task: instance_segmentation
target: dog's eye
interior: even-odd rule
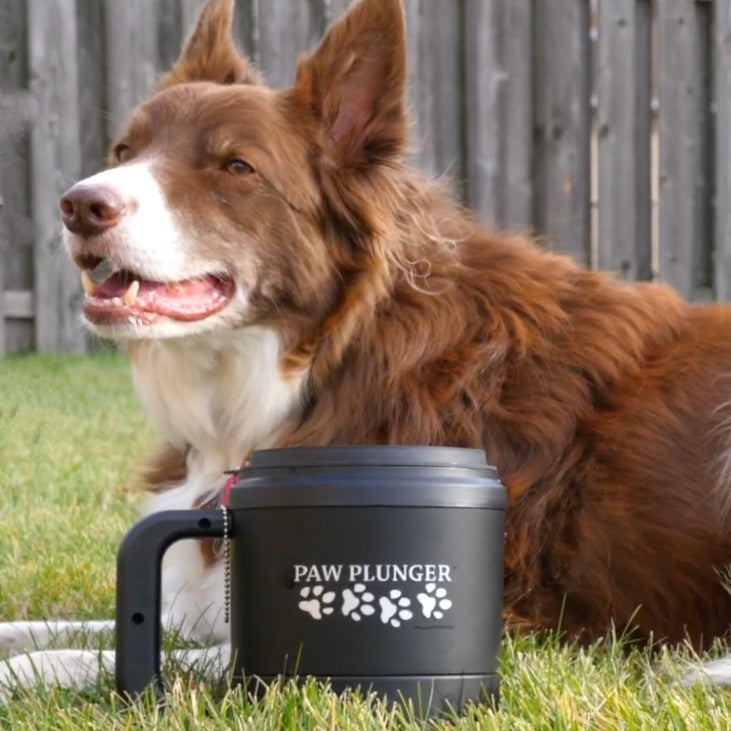
[[[254,167],[244,160],[237,158],[235,158],[228,161],[225,166],[225,170],[230,173],[238,175],[247,175],[254,172]]]
[[[122,143],[114,147],[113,154],[115,160],[119,163],[124,163],[128,161],[132,158],[132,149],[127,145]]]

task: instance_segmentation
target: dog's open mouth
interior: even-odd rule
[[[84,268],[81,275],[85,294],[83,311],[88,321],[100,325],[114,325],[131,324],[148,325],[163,317],[182,322],[194,322],[207,318],[223,309],[232,298],[235,287],[233,281],[225,275],[211,274],[182,281],[170,282],[148,280],[127,269],[115,270],[100,280],[97,268],[92,275],[89,268]]]

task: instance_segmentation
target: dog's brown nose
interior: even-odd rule
[[[126,202],[118,192],[108,186],[100,185],[86,185],[79,183],[71,188],[61,199],[60,204],[64,225],[72,232],[86,238],[99,234],[116,225],[122,217],[126,208]]]

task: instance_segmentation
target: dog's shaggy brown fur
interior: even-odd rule
[[[544,251],[527,238],[492,233],[404,163],[407,141],[405,36],[401,0],[362,0],[331,30],[318,50],[300,62],[295,87],[279,93],[266,89],[230,42],[232,1],[211,0],[177,67],[161,81],[159,93],[135,113],[122,149],[141,155],[155,145],[167,160],[160,173],[172,206],[184,206],[194,227],[209,229],[198,244],[249,277],[249,308],[242,324],[270,327],[280,338],[282,377],[304,378],[302,400],[277,427],[275,446],[353,443],[453,445],[484,448],[509,491],[504,605],[509,622],[528,628],[556,628],[593,639],[612,625],[633,627],[639,636],[677,641],[689,636],[698,647],[730,629],[731,602],[718,575],[731,560],[731,308],[692,307],[663,285],[623,283],[606,274],[584,272],[571,259]],[[252,157],[256,175],[214,179],[187,169],[224,141]],[[176,446],[153,469],[151,483],[159,489],[181,477],[190,445]],[[243,233],[258,246],[254,265],[232,245]],[[134,363],[145,343],[130,346]]]

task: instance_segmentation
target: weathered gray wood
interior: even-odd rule
[[[258,0],[237,0],[234,22],[234,39],[238,48],[243,55],[258,68],[259,64],[259,43],[257,19]]]
[[[502,164],[505,131],[501,110],[501,104],[505,97],[505,84],[508,76],[504,66],[504,49],[502,26],[505,4],[502,0],[466,0],[466,11],[465,44],[467,61],[465,65],[466,145],[469,152],[466,162],[466,171],[468,183],[467,200],[470,206],[479,212],[487,221],[497,224],[502,223],[504,204],[504,172]]]
[[[130,112],[153,88],[158,75],[156,3],[149,0],[105,0],[107,65],[107,89],[108,131],[110,140],[114,140],[121,130]]]
[[[61,245],[61,228],[58,211],[58,197],[79,175],[80,157],[75,8],[73,0],[28,0],[28,23],[30,86],[37,104],[31,140],[32,209],[35,226],[34,271],[36,348],[40,352],[84,352],[86,343],[78,316],[81,299],[81,289],[78,275],[68,261]]]
[[[267,83],[274,87],[285,87],[294,83],[297,61],[302,54],[316,46],[324,29],[326,16],[324,0],[310,0],[294,2],[290,0],[256,0],[254,16],[257,27],[256,40],[258,65]]]
[[[664,2],[657,5],[659,53],[659,187],[660,194],[659,275],[661,280],[673,284],[684,297],[693,298],[697,289],[710,284],[710,253],[712,237],[712,192],[710,85],[709,56],[708,52],[710,5],[692,2]]]
[[[488,220],[512,229],[526,229],[532,224],[532,188],[531,169],[533,132],[532,67],[525,59],[526,49],[531,47],[532,21],[530,0],[466,0],[465,25],[465,122],[466,172],[469,203]]]
[[[6,304],[3,296],[2,296],[5,291],[5,277],[3,263],[3,259],[0,255],[0,357],[3,357],[6,353],[6,330],[5,323],[7,315],[6,312]],[[0,193],[0,218],[2,215],[2,208],[4,201]]]
[[[2,124],[0,128],[0,134],[5,138],[16,137],[28,124],[31,120],[35,109],[31,95],[23,90],[4,89],[0,85],[0,120]]]
[[[590,61],[589,4],[584,0],[535,0],[535,99],[534,222],[538,231],[547,235],[555,247],[569,252],[581,263],[588,264],[590,252],[590,108],[589,77]]]
[[[32,99],[27,90],[26,35],[25,0],[6,0],[0,3],[0,194],[5,201],[0,214],[0,267],[2,279],[1,287],[29,287],[32,283],[32,254],[33,232],[28,195],[28,148],[29,124],[33,111]],[[33,323],[7,321],[0,313],[0,353],[33,348]]]
[[[405,0],[408,42],[410,102],[413,113],[412,137],[417,165],[431,175],[448,174],[455,193],[462,194],[464,180],[464,162],[462,124],[462,10],[459,3],[446,3],[437,5],[419,0]]]
[[[503,63],[506,72],[505,95],[502,104],[502,113],[504,133],[504,149],[503,153],[505,184],[502,216],[500,220],[503,225],[512,229],[526,229],[532,225],[533,195],[533,154],[532,147],[534,130],[533,67],[525,61],[526,49],[531,48],[534,29],[532,3],[528,0],[511,0],[505,4],[503,23],[504,42]]]
[[[589,11],[596,7],[599,37],[595,68],[597,111],[595,174],[598,202],[596,263],[636,280],[651,277],[650,233],[659,237],[658,275],[690,298],[703,301],[713,283],[717,299],[731,297],[731,2],[664,0],[405,0],[409,30],[410,90],[417,163],[431,174],[450,173],[455,186],[483,216],[504,227],[534,228],[586,264],[590,256]],[[153,88],[157,75],[174,61],[205,0],[0,0],[0,194],[6,202],[0,216],[0,322],[0,353],[29,348],[37,340],[42,349],[76,349],[82,339],[76,323],[78,284],[58,245],[57,196],[79,175],[88,175],[100,167],[107,145],[133,107]],[[268,82],[279,86],[291,83],[299,55],[317,44],[326,25],[344,12],[352,0],[237,0],[235,35],[242,49],[260,65]],[[652,34],[658,41],[654,64],[659,102],[659,209],[657,229],[651,227],[649,127],[650,55]],[[650,33],[650,7],[655,8],[657,27]],[[26,49],[26,34],[33,35],[33,48]],[[27,317],[31,306],[38,323]]]
[[[650,84],[651,44],[649,17],[649,3],[644,0],[615,0],[598,4],[598,58],[597,81],[598,111],[598,168],[599,190],[598,232],[598,264],[601,269],[613,270],[629,280],[648,280],[652,278],[651,255],[651,201],[650,150],[651,92]]]
[[[716,298],[725,301],[731,300],[731,218],[728,213],[731,209],[731,4],[724,2],[716,3],[715,14],[714,55],[715,66],[713,72],[715,83],[715,135],[716,147],[714,151],[715,169],[715,239],[714,278]]]
[[[187,29],[183,25],[184,8],[185,0],[152,0],[156,10],[157,51],[156,68],[158,74],[170,69],[179,56],[183,39]]]
[[[104,40],[104,5],[100,2],[77,2],[76,7],[77,34],[80,40],[76,47],[79,90],[79,113],[81,129],[81,177],[86,177],[96,172],[103,166],[109,144],[105,111],[106,105],[106,90]]]
[[[33,320],[35,313],[35,309],[34,296],[32,291],[22,291],[6,290],[0,298],[0,308],[3,308],[6,318],[10,319],[27,320]]]

